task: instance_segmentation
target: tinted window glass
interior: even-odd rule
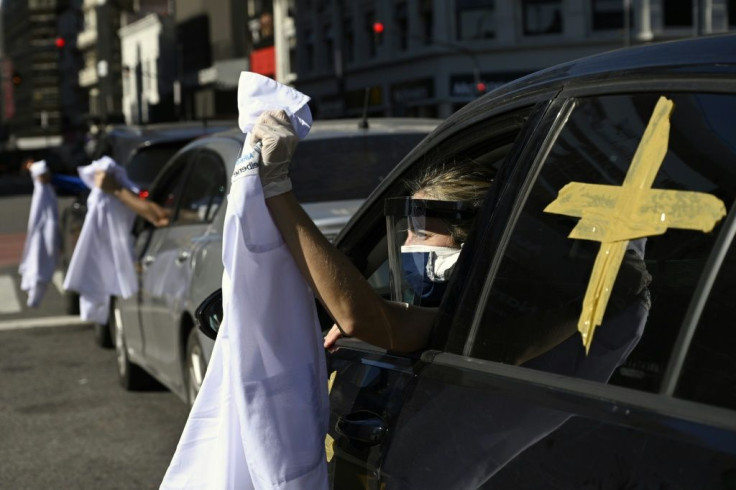
[[[226,178],[224,165],[217,155],[208,151],[203,151],[198,154],[184,188],[176,220],[177,224],[187,224],[211,221],[224,198],[225,194]]]
[[[736,247],[732,245],[723,263],[700,320],[687,355],[680,380],[674,396],[715,405],[736,409],[736,330],[732,326],[736,312]]]
[[[169,211],[172,216],[179,197],[188,166],[187,164],[193,156],[191,152],[180,157],[166,172],[158,181],[156,186],[151,192],[150,199]]]
[[[606,382],[615,368],[625,361],[611,382],[656,392],[677,334],[722,222],[710,233],[669,228],[663,234],[621,242],[624,252],[620,268],[612,268],[612,291],[601,325],[596,329],[587,356],[577,326],[595,262],[607,260],[598,241],[568,238],[579,221],[578,217],[543,212],[557,198],[560,190],[571,182],[621,187],[660,94],[613,97],[580,99],[547,157],[525,203],[497,273],[482,319],[465,346],[465,352],[478,357]],[[715,196],[729,205],[734,199],[733,163],[736,150],[736,129],[729,116],[736,108],[736,100],[731,96],[673,94],[668,97],[674,102],[668,150],[651,187],[657,189],[697,191]],[[634,219],[616,217],[606,225],[614,229]],[[605,208],[590,200],[585,210]],[[695,208],[687,207],[684,215],[695,213]],[[611,283],[601,282],[608,289]]]
[[[427,134],[367,135],[308,140],[299,144],[294,155],[290,173],[295,196],[302,203],[366,198],[377,185],[393,168]]]
[[[142,148],[134,154],[126,166],[126,170],[130,179],[143,189],[148,188],[163,167],[174,154],[183,146],[184,142],[180,143]]]

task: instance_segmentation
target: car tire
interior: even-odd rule
[[[75,315],[75,316],[80,314],[79,303],[79,294],[73,291],[64,291],[64,302],[65,312],[69,315]]]
[[[94,326],[95,341],[97,345],[103,348],[110,349],[115,347],[114,336],[113,338],[112,327],[109,320],[108,324],[101,324],[95,323]]]
[[[112,313],[109,320],[115,334],[116,363],[119,382],[123,388],[130,391],[147,389],[151,387],[154,382],[153,378],[139,366],[129,360],[125,339],[124,330],[116,315]]]
[[[184,370],[188,404],[192,406],[201,387],[207,367],[204,356],[204,352],[200,343],[196,328],[192,328],[187,336],[186,353],[184,363]]]

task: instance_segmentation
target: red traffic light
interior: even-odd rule
[[[476,85],[476,90],[478,94],[482,94],[486,92],[487,88],[486,84],[483,82],[477,82]]]
[[[55,46],[60,49],[64,47],[66,43],[63,37],[57,37],[55,40]]]
[[[375,22],[373,25],[373,32],[377,34],[380,34],[384,32],[384,26],[382,22]]]

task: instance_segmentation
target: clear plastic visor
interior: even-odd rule
[[[392,300],[423,306],[438,306],[450,275],[458,258],[462,244],[456,242],[452,236],[451,224],[472,216],[474,210],[468,202],[440,201],[406,198],[386,199],[385,209],[389,258],[389,274]]]

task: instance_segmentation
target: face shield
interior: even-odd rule
[[[466,225],[475,213],[475,208],[469,202],[429,200],[406,198],[392,198],[385,201],[391,294],[393,300],[421,306],[438,306],[444,294],[451,273],[459,256],[462,245],[456,240],[457,232],[456,227]]]

